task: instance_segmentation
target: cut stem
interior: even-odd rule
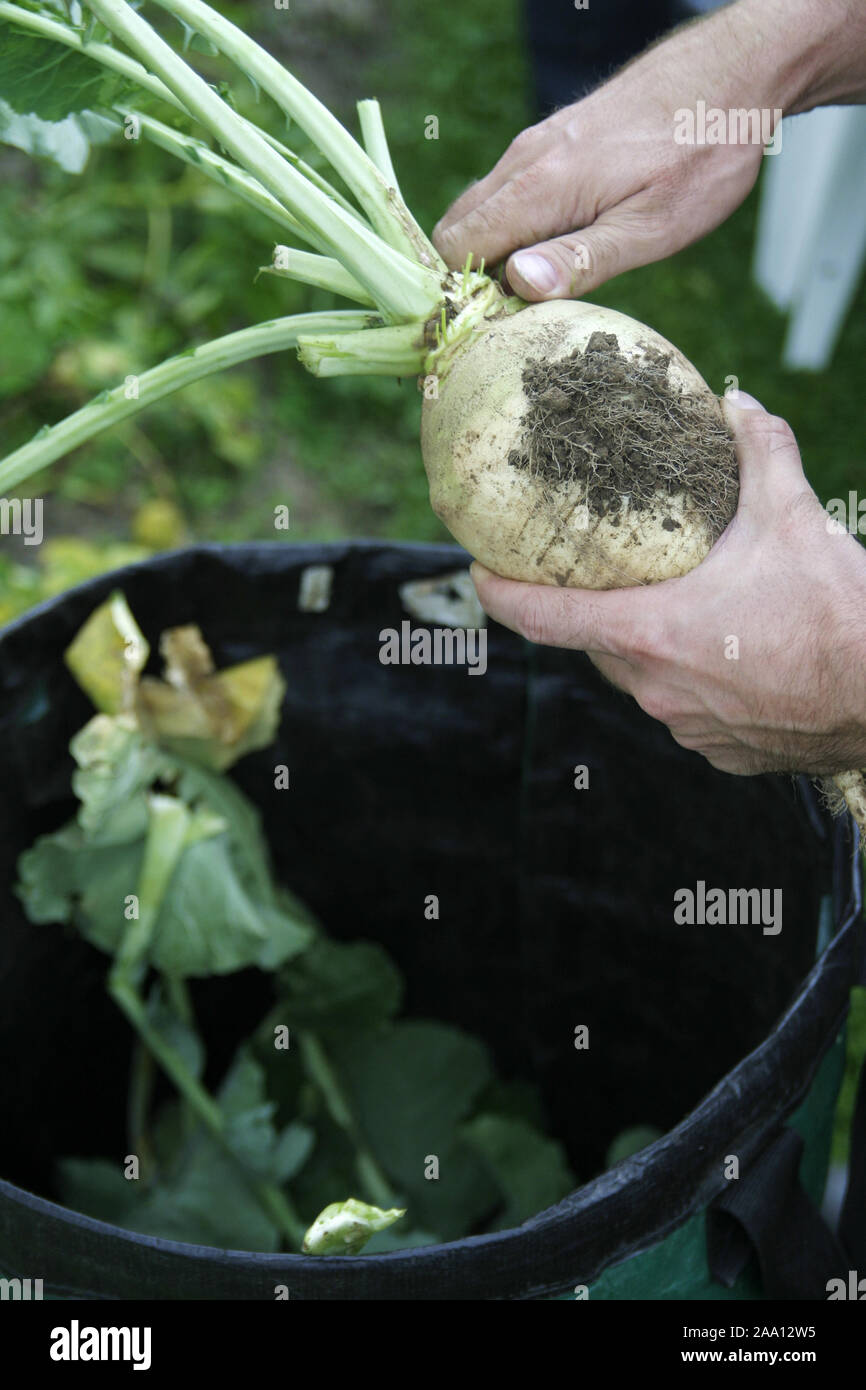
[[[290,279],[328,290],[359,303],[375,307],[374,302],[363,287],[350,275],[338,261],[330,257],[312,254],[278,244],[274,249],[274,260],[271,265],[259,267],[259,272]]]
[[[184,803],[177,798],[156,793],[148,797],[148,819],[143,858],[136,892],[138,916],[130,921],[115,957],[115,969],[125,978],[135,980],[143,972],[161,906],[175,867],[184,849],[190,822],[190,812]]]
[[[364,146],[368,155],[384,177],[388,185],[396,194],[402,200],[388,145],[379,102],[373,99],[358,101],[357,107]]]
[[[330,312],[295,315],[253,326],[222,337],[168,360],[136,377],[134,393],[127,384],[105,392],[54,426],[46,426],[30,441],[6,457],[0,464],[0,496],[5,494],[34,473],[111,426],[198,379],[254,358],[296,346],[302,333],[358,331],[380,322],[378,316],[362,310],[335,310]]]
[[[318,378],[348,375],[385,375],[401,377],[417,375],[423,370],[428,350],[424,342],[424,323],[416,323],[368,330],[358,335],[355,343],[352,334],[301,334],[298,339],[299,359],[305,368]]]

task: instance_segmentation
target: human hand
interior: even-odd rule
[[[679,745],[701,753],[715,768],[738,774],[785,770],[824,775],[866,765],[866,556],[854,536],[836,530],[805,478],[791,427],[739,392],[724,404],[735,437],[740,468],[740,494],[737,514],[702,564],[686,576],[636,588],[590,592],[506,581],[474,563],[472,572],[481,605],[492,618],[536,643],[586,651],[604,676],[633,696],[648,714],[666,724]]]
[[[764,147],[759,143],[682,144],[675,141],[676,111],[695,110],[701,100],[710,108],[790,113],[855,89],[866,64],[866,11],[842,0],[741,0],[678,31],[631,63],[593,93],[518,135],[492,171],[457,199],[433,232],[437,248],[452,268],[462,267],[469,253],[491,265],[507,257],[506,276],[514,292],[531,301],[584,295],[618,273],[668,256],[711,231],[739,206],[756,181]],[[859,51],[859,60],[852,65],[851,50]]]

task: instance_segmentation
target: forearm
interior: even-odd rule
[[[707,87],[700,94],[709,106],[737,106],[782,109],[785,115],[799,114],[820,105],[866,102],[866,0],[738,0],[707,16],[688,22],[626,66],[623,72],[663,57],[670,62],[672,99],[685,74],[695,73]]]
[[[469,254],[490,264],[505,259],[507,279],[516,293],[530,300],[583,296],[621,272],[666,257],[711,231],[737,208],[753,187],[778,119],[824,104],[866,101],[866,0],[738,0],[706,17],[689,21],[639,55],[589,95],[520,134],[485,178],[468,187],[435,230],[436,244],[452,269],[464,265]],[[695,133],[706,112],[737,117],[732,136],[720,140]]]

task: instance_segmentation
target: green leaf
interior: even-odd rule
[[[20,855],[17,866],[19,878],[15,890],[30,921],[37,924],[64,922],[70,921],[78,881],[76,869],[83,841],[79,827],[72,823],[54,834],[39,837],[34,845]]]
[[[147,744],[132,722],[98,714],[71,739],[70,750],[78,766],[72,777],[72,787],[81,804],[76,818],[88,843],[104,845],[121,844],[143,838],[147,831],[148,815],[147,791],[167,766],[166,760],[153,745]]]
[[[218,1095],[219,1104],[228,1121],[226,1138],[233,1152],[248,1170],[265,1180],[279,1184],[298,1172],[311,1154],[315,1137],[311,1128],[294,1121],[278,1135],[273,1124],[276,1104],[267,1098],[264,1070],[244,1045],[238,1053]]]
[[[63,1204],[95,1219],[126,1227],[131,1209],[136,1205],[137,1180],[125,1178],[121,1164],[102,1159],[67,1158],[58,1162],[58,1186]]]
[[[303,955],[280,973],[277,984],[280,995],[279,1015],[291,1027],[310,1030],[324,1035],[377,1027],[396,1014],[401,1004],[404,989],[402,977],[385,951],[378,945],[366,942],[338,943],[320,935]]]
[[[170,975],[184,977],[226,973],[252,965],[270,971],[307,948],[315,935],[307,913],[287,894],[274,894],[257,816],[243,794],[224,779],[196,772],[182,775],[179,786],[188,796],[188,832],[160,901],[146,953],[147,962]],[[116,955],[128,924],[124,914],[127,897],[141,894],[140,911],[145,911],[148,884],[142,881],[147,833],[160,806],[172,799],[153,795],[149,788],[160,777],[172,777],[174,761],[148,742],[126,718],[99,715],[79,732],[71,746],[79,765],[72,782],[81,801],[77,822],[37,841],[19,860],[19,894],[33,922],[74,921],[84,937],[99,949]]]
[[[8,21],[0,20],[0,97],[17,113],[36,116],[47,122],[63,122],[69,115],[99,106],[109,106],[123,94],[138,90],[134,86],[74,49],[16,29]]]
[[[187,1070],[198,1080],[203,1074],[205,1062],[204,1045],[195,1030],[179,1018],[166,999],[161,985],[157,983],[152,989],[148,998],[146,1009],[150,1024],[181,1058]]]
[[[460,1126],[492,1074],[487,1050],[479,1040],[440,1023],[406,1020],[376,1033],[355,1035],[331,1044],[331,1057],[363,1135],[379,1163],[406,1198],[414,1221],[424,1229],[437,1232],[441,1239],[453,1239],[471,1232],[496,1207],[499,1197],[486,1165],[461,1137]],[[439,1178],[425,1177],[430,1157],[438,1159]]]
[[[150,950],[151,963],[168,974],[184,977],[227,973],[253,964],[269,970],[305,949],[312,939],[312,929],[280,908],[253,900],[234,864],[229,834],[221,834],[187,846],[180,857],[158,915]]]
[[[29,919],[36,923],[73,921],[82,935],[101,950],[113,955],[118,945],[125,922],[123,915],[125,897],[136,890],[143,856],[143,840],[127,845],[89,846],[79,826],[72,823],[52,835],[40,837],[32,847],[21,855],[18,862],[19,882],[16,889]]]
[[[392,1227],[373,1235],[364,1248],[365,1254],[382,1254],[397,1250],[413,1249],[440,1243],[440,1237],[428,1231],[416,1228],[408,1231]]]
[[[78,683],[99,710],[112,715],[130,707],[135,687],[149,656],[149,645],[137,624],[122,593],[114,592],[105,602],[92,612],[64,653],[65,663]]]
[[[610,1168],[614,1166],[619,1162],[655,1142],[663,1136],[663,1130],[651,1125],[637,1125],[621,1131],[611,1143],[606,1154],[605,1167]]]
[[[59,1166],[59,1184],[63,1203],[94,1217],[154,1236],[229,1249],[275,1252],[280,1246],[280,1233],[259,1205],[236,1158],[229,1155],[200,1127],[183,1143],[184,1129],[177,1121],[180,1107],[171,1101],[169,1123],[161,1115],[156,1127],[161,1141],[157,1147],[163,1167],[153,1183],[125,1179],[120,1166],[100,1160],[65,1159]],[[226,1121],[226,1137],[234,1155],[241,1159],[247,1171],[277,1183],[300,1169],[313,1145],[313,1133],[301,1124],[291,1125],[278,1136],[269,1118],[273,1106],[265,1100],[262,1069],[241,1048],[217,1096]]]
[[[180,772],[177,790],[182,799],[191,801],[201,798],[206,800],[214,812],[226,821],[239,862],[249,879],[252,890],[261,901],[273,902],[274,893],[260,815],[254,805],[230,779],[176,757],[172,760]]]
[[[558,1202],[574,1189],[575,1184],[562,1144],[544,1136],[523,1120],[492,1114],[480,1114],[463,1126],[462,1133],[471,1146],[485,1161],[505,1200],[504,1210],[496,1221],[494,1229],[512,1228]]]
[[[365,1136],[376,1154],[393,1178],[412,1189],[424,1183],[424,1161],[427,1154],[440,1152],[443,1144],[453,1142],[458,1124],[468,1115],[475,1098],[491,1076],[488,1052],[480,1041],[453,1028],[434,1022],[407,1020],[394,1025],[383,1033],[356,1037],[333,1046],[332,1055]]]
[[[50,160],[68,173],[79,174],[85,168],[90,152],[90,144],[76,116],[69,116],[58,122],[47,122],[36,116],[16,113],[8,104],[0,99],[0,143],[10,145],[33,156]]]
[[[287,1182],[295,1177],[307,1161],[314,1147],[316,1140],[315,1133],[310,1127],[294,1121],[284,1129],[279,1137],[273,1157],[273,1176],[275,1181],[279,1183]]]
[[[276,907],[256,903],[247,893],[234,868],[227,834],[195,842],[183,849],[158,914],[148,952],[148,963],[168,974],[183,977],[227,973],[252,965],[269,970],[306,948],[312,937],[312,928]],[[127,924],[124,914],[125,899],[138,891],[144,854],[144,838],[122,845],[90,845],[79,827],[73,824],[50,836],[42,837],[19,858],[19,893],[30,921],[41,923],[74,920],[79,931],[92,944],[111,955],[116,954]]]
[[[63,1203],[73,1209],[133,1231],[166,1239],[223,1248],[273,1253],[279,1249],[280,1237],[273,1223],[263,1211],[235,1163],[212,1142],[201,1140],[190,1152],[180,1172],[146,1186],[143,1180],[125,1180],[121,1168],[99,1160],[65,1159],[59,1165],[58,1183]]]

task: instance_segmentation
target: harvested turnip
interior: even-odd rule
[[[508,296],[469,259],[462,273],[449,270],[400,196],[377,102],[358,103],[363,146],[281,64],[204,0],[155,0],[185,28],[231,59],[308,136],[336,177],[336,184],[246,117],[191,67],[127,0],[88,0],[84,8],[99,27],[100,40],[60,9],[42,12],[0,0],[0,28],[33,36],[46,45],[55,84],[63,47],[71,51],[70,91],[81,85],[80,67],[88,58],[146,92],[148,109],[138,110],[122,99],[100,110],[124,137],[130,130],[197,169],[311,250],[278,245],[268,272],[323,287],[361,307],[273,319],[194,348],[118,385],[7,456],[0,465],[2,493],[94,435],[202,376],[260,355],[297,346],[302,363],[317,375],[378,374],[421,377],[424,387],[422,441],[433,506],[457,539],[490,568],[507,577],[554,585],[606,588],[653,582],[684,574],[703,559],[737,509],[735,453],[717,399],[683,354],[646,326],[593,304],[560,302],[529,306]],[[24,112],[36,110],[40,92],[20,73]],[[164,103],[164,114],[181,128],[150,115],[153,97]],[[863,820],[863,808],[846,782],[848,805]],[[185,133],[192,120],[217,146]]]
[[[560,301],[533,305],[498,319],[452,360],[436,398],[425,400],[422,418],[422,446],[434,509],[457,539],[491,570],[509,578],[575,587],[610,588],[681,576],[701,561],[735,513],[738,487],[735,452],[716,397],[689,361],[659,334],[623,314],[581,302]]]

